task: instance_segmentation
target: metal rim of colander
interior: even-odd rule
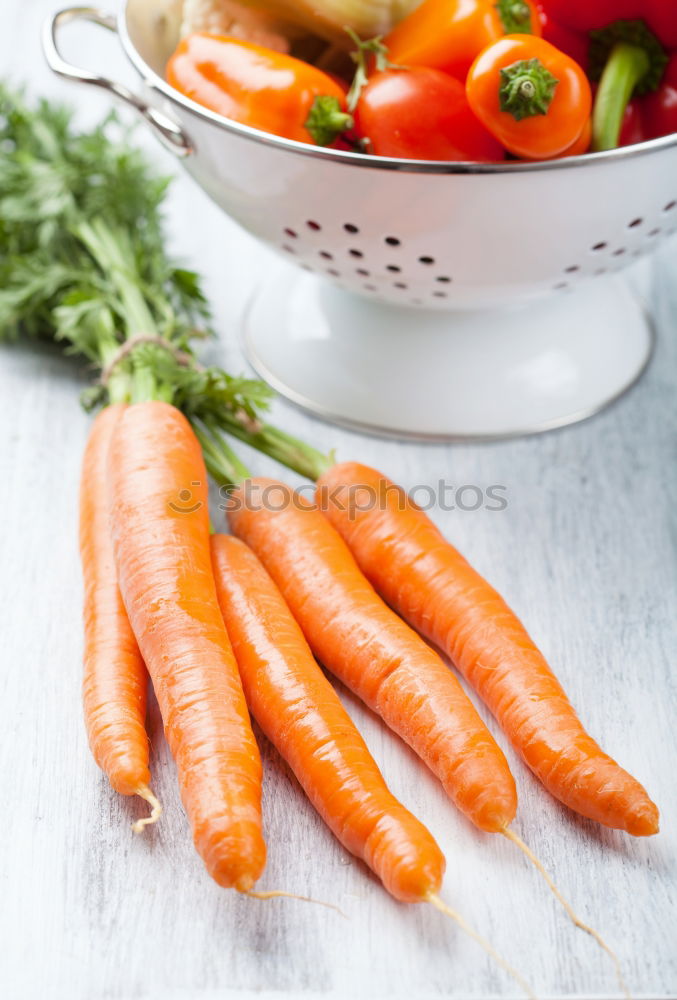
[[[600,166],[613,161],[628,160],[648,154],[653,154],[677,145],[677,133],[613,150],[543,161],[523,162],[478,163],[400,159],[383,157],[315,146],[277,136],[231,121],[191,100],[172,87],[147,64],[136,49],[128,30],[125,7],[118,14],[118,32],[125,54],[144,81],[172,102],[181,106],[191,113],[209,121],[225,131],[234,133],[260,144],[297,153],[303,156],[375,169],[428,174],[522,174],[526,172]]]

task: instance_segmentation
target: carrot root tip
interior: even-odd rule
[[[140,785],[135,793],[151,805],[151,812],[149,816],[138,820],[132,824],[132,831],[137,834],[142,833],[146,826],[152,825],[156,823],[162,814],[162,805],[147,785]]]
[[[519,973],[508,963],[502,958],[490,943],[469,925],[461,915],[446,904],[435,893],[429,893],[424,900],[446,916],[450,918],[467,934],[502,968],[512,977],[531,1000],[537,1000],[536,996],[530,987]]]
[[[249,890],[239,890],[242,894],[255,899],[262,900],[267,900],[281,897],[288,898],[323,906],[332,909],[338,913],[344,918],[348,919],[347,915],[335,904],[317,899],[280,890],[269,890],[265,891]]]
[[[591,936],[597,943],[609,956],[614,963],[617,979],[626,1000],[633,1000],[624,978],[618,957],[597,931],[580,919],[563,895],[541,862],[524,841],[513,831],[505,827],[500,832],[510,841],[520,849],[540,874],[575,926]]]

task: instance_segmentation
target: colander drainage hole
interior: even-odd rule
[[[321,231],[321,225],[317,222],[313,220],[306,220],[306,226],[313,231]]]
[[[648,232],[648,237],[654,237],[658,235],[661,231],[660,227],[656,227],[654,228]]]
[[[642,224],[644,220],[641,217],[633,219],[629,224],[628,222],[628,228],[636,228]]]
[[[349,252],[348,250],[349,255],[355,258],[361,258],[364,256],[363,252],[357,249],[349,249]]]
[[[672,200],[665,205],[663,209],[664,212],[669,212],[673,210],[677,207],[677,201],[673,200]]]
[[[578,265],[572,265],[565,268],[565,273],[571,274],[580,271],[580,266]]]
[[[421,264],[428,265],[433,265],[435,262],[435,258],[428,256],[422,256],[418,258],[418,259]]]
[[[287,236],[291,238],[296,239],[298,238],[298,233],[294,230],[290,228],[286,228],[285,227],[284,232]]]
[[[320,250],[322,251],[319,251],[319,256],[326,260],[334,260],[333,255],[329,252],[324,250]]]
[[[359,229],[356,225],[349,223],[345,223],[343,227],[345,231],[351,234],[355,234],[359,233]]]
[[[441,275],[443,276],[437,276],[435,280],[439,283],[443,283],[447,284],[451,282],[452,279],[448,276],[447,276]]]
[[[402,282],[395,282],[393,286],[394,287],[398,289],[406,289],[407,287],[406,283]]]
[[[359,268],[355,270],[357,274],[366,277],[370,276],[370,271],[366,269],[363,268]]]
[[[604,241],[600,241],[591,247],[592,251],[598,252],[607,248],[608,244]]]
[[[624,255],[626,252],[626,248],[622,247],[620,248],[619,248],[613,252],[613,256],[618,257]]]
[[[386,268],[389,272],[396,273],[402,272],[401,271],[401,267],[400,267],[396,265],[387,265]]]
[[[401,245],[401,241],[397,237],[389,236],[385,238],[385,243],[390,246],[396,247]]]

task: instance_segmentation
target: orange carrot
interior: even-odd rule
[[[356,463],[343,463],[332,468],[319,479],[318,496],[329,520],[340,531],[365,575],[390,605],[444,651],[492,711],[516,750],[553,796],[577,812],[603,824],[640,836],[658,833],[658,810],[643,787],[600,748],[584,729],[559,682],[522,625],[495,590],[447,542],[429,518],[400,489],[375,470]]]
[[[451,918],[521,985],[528,996],[534,997],[528,985],[465,920],[438,897],[445,866],[444,855],[427,829],[392,796],[365,744],[334,691],[316,663],[300,629],[275,584],[252,551],[245,544],[232,536],[216,535],[211,538],[212,559],[219,601],[239,666],[247,700],[264,732],[290,765],[316,810],[343,845],[352,853],[364,860],[398,901],[413,903],[429,903]]]
[[[206,475],[200,447],[185,417],[169,403],[150,401],[127,406],[114,430],[109,451],[108,471],[111,501],[111,525],[120,589],[128,616],[153,682],[170,748],[176,761],[183,802],[191,824],[195,845],[212,877],[221,885],[248,892],[265,865],[265,847],[261,830],[261,765],[236,665],[218,605],[210,557]]]
[[[139,795],[153,806],[152,816],[138,821],[134,828],[138,831],[158,818],[161,808],[150,790],[149,747],[145,726],[147,673],[127,616],[117,584],[113,548],[109,530],[106,466],[108,449],[113,430],[124,409],[120,403],[101,410],[93,424],[84,453],[80,489],[80,513],[79,532],[84,588],[84,660],[83,697],[85,722],[91,749],[97,763],[107,776],[114,790],[123,795]]]
[[[440,779],[448,795],[480,829],[499,831],[510,823],[516,811],[516,786],[502,753],[455,678],[436,653],[382,602],[360,571],[345,543],[320,512],[283,484],[263,479],[250,480],[232,494],[229,515],[232,531],[252,547],[280,589],[317,657],[407,742]]]
[[[375,872],[390,893],[401,901],[421,902],[440,889],[445,863],[442,853],[428,830],[393,797],[370,753],[335,692],[316,663],[304,637],[277,587],[252,551],[233,536],[213,535],[211,541],[212,560],[220,606],[237,661],[248,705],[261,728],[289,764],[318,813],[346,849],[363,860]]]

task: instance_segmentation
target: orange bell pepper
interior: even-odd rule
[[[288,55],[232,37],[200,33],[184,36],[168,62],[166,72],[167,82],[187,97],[229,119],[260,130],[300,142],[328,146],[344,131],[352,127],[352,118],[345,110],[345,89],[339,82],[315,67]]]
[[[480,51],[507,34],[541,34],[540,19],[533,0],[425,0],[397,25],[383,40],[390,62],[405,66],[424,66],[442,70],[464,81],[469,68]]]
[[[592,107],[591,87],[585,73],[575,61],[542,38],[519,34],[505,37],[480,53],[469,72],[466,83],[468,101],[475,114],[489,131],[513,154],[530,159],[546,159],[556,157],[572,148],[587,127]]]

